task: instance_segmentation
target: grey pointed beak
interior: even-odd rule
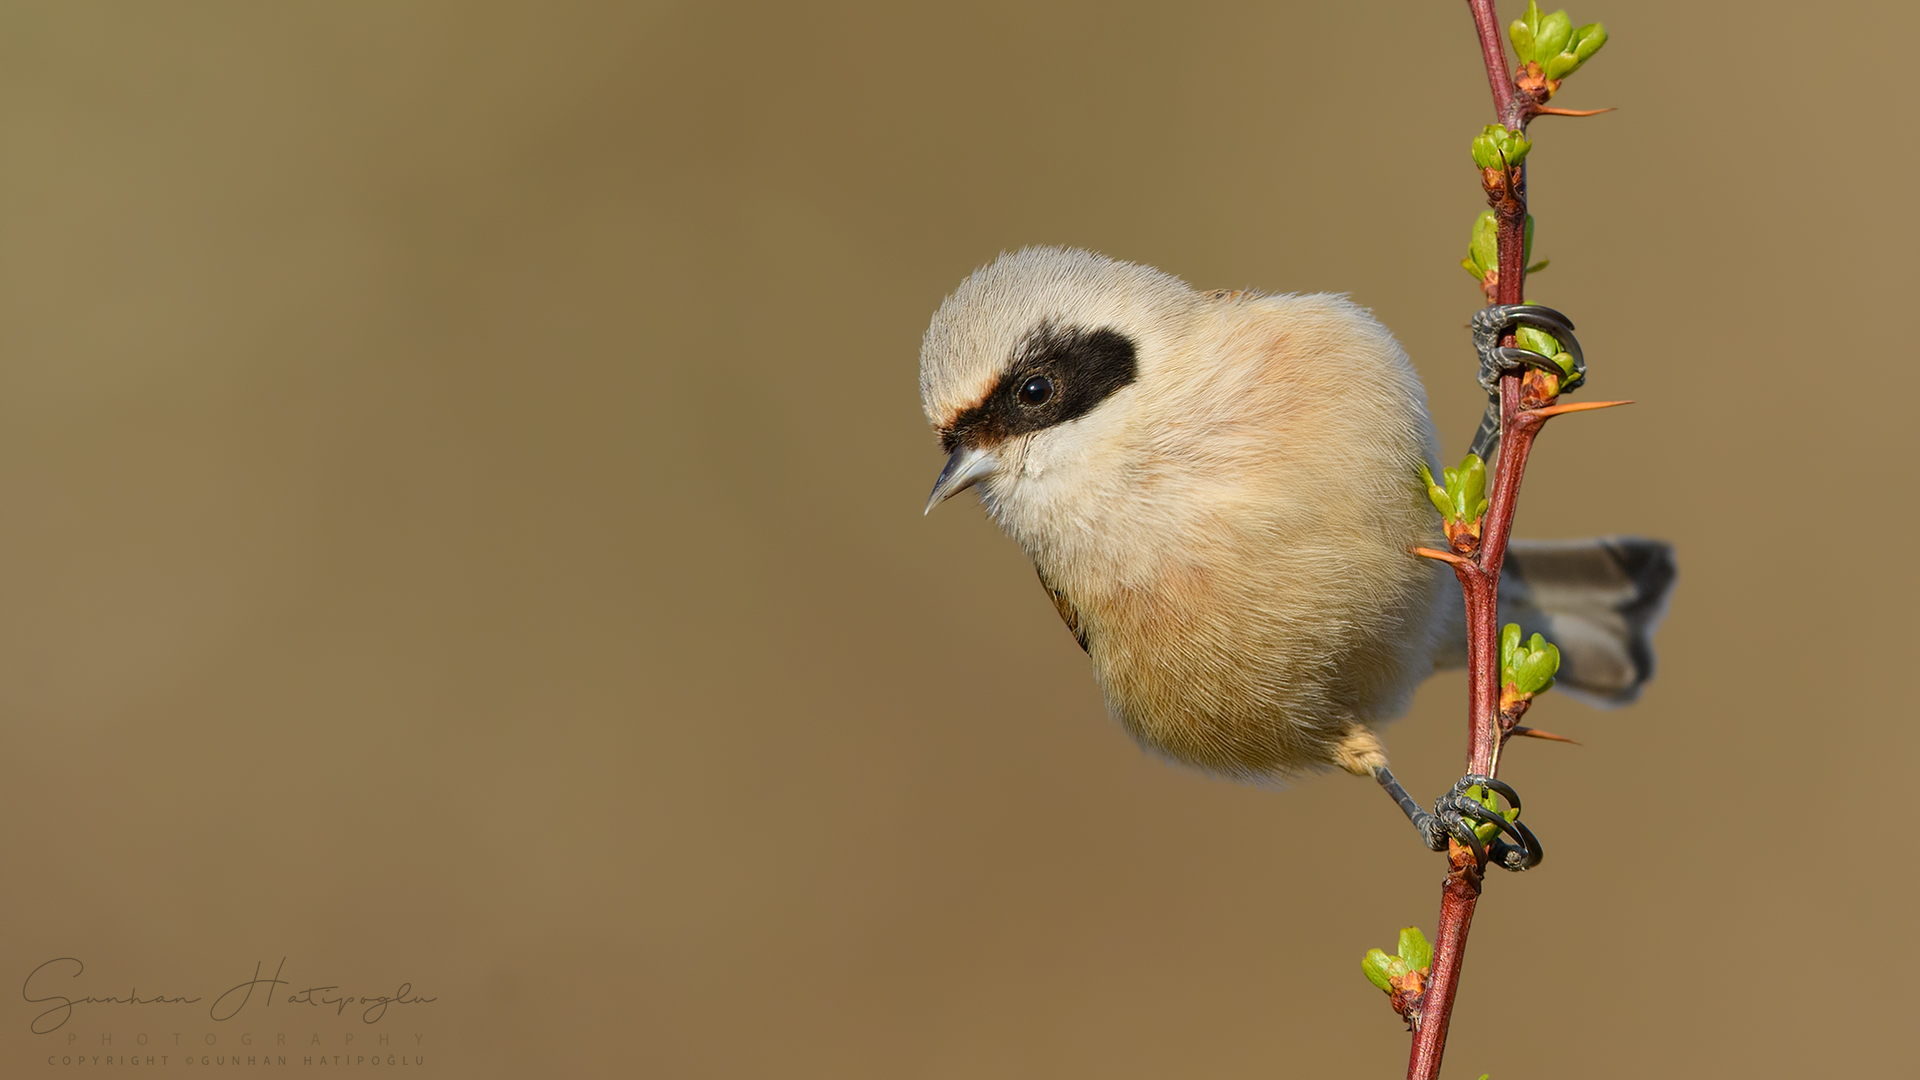
[[[990,450],[963,446],[954,451],[946,463],[935,484],[923,513],[930,513],[934,507],[948,498],[973,485],[996,469],[1000,463]]]

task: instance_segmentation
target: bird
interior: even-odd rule
[[[1378,728],[1404,712],[1416,687],[1438,669],[1466,663],[1464,610],[1450,573],[1410,549],[1446,545],[1419,470],[1437,470],[1438,440],[1421,379],[1395,337],[1368,311],[1343,295],[1196,289],[1165,271],[1075,248],[1039,246],[1002,254],[967,277],[938,307],[921,341],[919,382],[923,409],[947,457],[925,509],[973,488],[986,512],[1027,554],[1060,617],[1088,658],[1108,711],[1140,745],[1165,759],[1223,777],[1267,785],[1330,770],[1374,778],[1393,795],[1432,849],[1459,832],[1459,813],[1420,811],[1393,776]],[[1502,616],[1544,633],[1562,652],[1558,686],[1599,705],[1631,702],[1654,671],[1651,640],[1676,577],[1671,546],[1635,537],[1510,545],[1502,580]]]

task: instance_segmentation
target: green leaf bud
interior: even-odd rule
[[[1565,9],[1542,15],[1537,3],[1531,2],[1521,18],[1510,25],[1509,36],[1522,66],[1532,63],[1540,66],[1546,78],[1556,83],[1576,71],[1607,42],[1608,36],[1602,24],[1594,23],[1574,28]]]
[[[1490,268],[1497,267],[1498,258],[1497,247],[1498,225],[1493,211],[1487,209],[1477,216],[1473,230],[1471,244],[1476,261]]]
[[[1514,693],[1527,697],[1542,693],[1551,688],[1560,663],[1559,650],[1536,632],[1523,647],[1518,624],[1508,624],[1503,628],[1501,646],[1503,687],[1511,687]]]
[[[1518,57],[1522,64],[1535,59],[1540,27],[1543,20],[1536,0],[1530,0],[1528,7],[1521,18],[1512,23],[1509,29],[1509,36]]]
[[[1536,694],[1544,692],[1553,686],[1560,662],[1560,655],[1557,647],[1545,641],[1542,635],[1535,633],[1530,642],[1530,657],[1519,673],[1524,681],[1522,685],[1523,692]]]
[[[1523,64],[1532,56],[1534,45],[1534,36],[1532,28],[1523,19],[1514,21],[1509,27],[1509,36],[1516,54]]]
[[[1504,161],[1500,153],[1500,146],[1490,134],[1483,133],[1472,140],[1470,150],[1472,159],[1477,167],[1484,169],[1504,167]]]
[[[1483,169],[1517,167],[1523,162],[1530,149],[1530,141],[1521,133],[1508,131],[1502,124],[1486,125],[1481,134],[1473,139],[1471,146],[1472,157],[1477,166]]]
[[[1550,334],[1531,327],[1521,327],[1516,332],[1516,345],[1521,348],[1536,352],[1549,357],[1556,355],[1562,351],[1560,343]]]
[[[1383,950],[1376,948],[1368,951],[1363,960],[1363,972],[1368,981],[1384,992],[1393,993],[1390,965],[1395,958],[1390,958]]]
[[[1545,66],[1550,60],[1566,50],[1572,37],[1573,29],[1569,15],[1564,9],[1544,17],[1535,32],[1535,60]]]
[[[1497,223],[1492,210],[1480,212],[1475,221],[1470,235],[1469,254],[1462,264],[1477,280],[1484,281],[1488,274],[1498,268],[1497,238]]]
[[[1476,544],[1479,533],[1477,524],[1490,505],[1486,495],[1486,475],[1484,461],[1469,453],[1458,468],[1446,468],[1441,471],[1445,487],[1435,483],[1429,469],[1424,465],[1420,466],[1420,473],[1427,487],[1428,498],[1440,513],[1447,526],[1447,533],[1450,544],[1464,542],[1455,532],[1463,525]]]
[[[1530,150],[1530,141],[1521,133],[1510,132],[1505,154],[1509,167],[1517,167],[1522,163]]]
[[[1489,810],[1497,813],[1509,822],[1516,821],[1520,811],[1516,808],[1500,810],[1497,800],[1491,792],[1477,785],[1468,788],[1464,793]],[[1489,842],[1500,831],[1498,825],[1486,822],[1478,822],[1473,827],[1475,834],[1482,842]]]
[[[1433,948],[1418,927],[1405,927],[1400,932],[1398,946],[1399,955],[1411,970],[1420,970],[1430,968],[1432,959]]]
[[[1544,653],[1530,653],[1522,662],[1516,665],[1516,682],[1523,692],[1529,692],[1551,677],[1542,671],[1546,661]]]
[[[1578,28],[1575,32],[1571,49],[1581,64],[1592,58],[1607,42],[1608,36],[1602,24],[1594,23]]]
[[[1598,23],[1588,24],[1568,33],[1564,41],[1559,40],[1559,20],[1564,20],[1567,14],[1563,11],[1548,17],[1535,32],[1534,45],[1537,55],[1535,60],[1543,66],[1545,76],[1556,83],[1576,71],[1602,47],[1608,39],[1604,27]]]
[[[1448,505],[1443,514],[1448,520],[1470,522],[1477,519],[1479,515],[1475,508],[1485,503],[1486,478],[1484,461],[1469,453],[1458,468],[1443,469],[1446,485],[1445,494]]]
[[[1420,467],[1420,473],[1427,487],[1427,493],[1430,501],[1445,519],[1452,512],[1452,505],[1445,490],[1440,485],[1435,483],[1430,471],[1423,463]]]
[[[1459,487],[1454,496],[1455,506],[1462,511],[1461,516],[1468,520],[1477,515],[1469,515],[1464,512],[1484,500],[1486,489],[1486,472],[1483,460],[1476,455],[1468,454],[1457,471],[1459,478]]]
[[[1476,802],[1490,810],[1497,810],[1497,803],[1487,791],[1477,785],[1468,789],[1465,793]],[[1499,830],[1497,825],[1485,822],[1476,822],[1473,827],[1475,833],[1483,842],[1491,839]]]

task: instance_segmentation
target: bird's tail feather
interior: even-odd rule
[[[1501,624],[1518,623],[1525,634],[1541,633],[1561,651],[1561,665],[1555,687],[1597,706],[1611,707],[1633,702],[1655,670],[1652,636],[1666,609],[1676,578],[1676,562],[1670,544],[1631,536],[1572,541],[1512,541],[1508,548],[1499,591]],[[1464,620],[1457,616],[1447,628],[1439,662],[1445,667],[1465,664]]]

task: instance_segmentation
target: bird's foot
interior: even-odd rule
[[[1486,776],[1469,774],[1459,779],[1448,794],[1440,797],[1423,831],[1432,850],[1445,850],[1449,836],[1472,851],[1477,864],[1483,868],[1491,863],[1509,871],[1523,871],[1539,864],[1544,856],[1543,848],[1530,829],[1518,820],[1521,801],[1512,786]],[[1495,793],[1504,798],[1509,808],[1505,813],[1488,804]],[[1490,846],[1481,839],[1484,826],[1494,826]]]
[[[1385,767],[1376,770],[1376,779],[1398,802],[1430,851],[1446,851],[1449,839],[1456,840],[1472,852],[1478,866],[1483,869],[1490,863],[1509,871],[1523,871],[1539,864],[1544,855],[1543,847],[1528,827],[1518,821],[1521,801],[1513,788],[1501,781],[1472,773],[1462,777],[1447,794],[1438,799],[1432,812],[1421,810]],[[1487,805],[1496,793],[1509,804],[1506,812]],[[1479,834],[1487,826],[1493,827],[1490,846]],[[1475,788],[1485,796],[1473,794]]]
[[[1559,378],[1557,393],[1568,393],[1582,385],[1587,377],[1584,356],[1569,318],[1543,305],[1492,305],[1476,312],[1471,321],[1473,340],[1480,362],[1479,382],[1492,398],[1470,450],[1484,460],[1490,458],[1500,437],[1499,382],[1503,375],[1535,368]],[[1499,345],[1501,337],[1519,327],[1529,327],[1552,335],[1571,362],[1571,370],[1562,369],[1554,358],[1535,350]]]
[[[1481,365],[1479,383],[1491,396],[1499,393],[1499,380],[1504,374],[1520,372],[1530,367],[1539,369],[1562,379],[1558,392],[1570,392],[1585,382],[1586,370],[1583,352],[1574,334],[1574,326],[1567,317],[1553,309],[1538,305],[1491,305],[1476,312],[1471,321],[1473,340]],[[1565,372],[1550,356],[1536,351],[1498,344],[1504,335],[1520,327],[1528,327],[1542,331],[1554,337],[1572,361],[1572,373]]]

